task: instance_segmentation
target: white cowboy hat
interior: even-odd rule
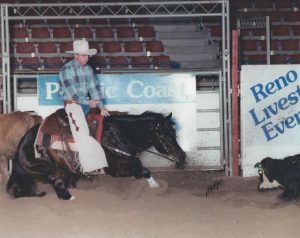
[[[97,51],[96,49],[89,49],[89,44],[87,40],[85,39],[81,39],[83,40],[75,40],[73,43],[73,51],[66,51],[66,53],[73,53],[85,55],[94,55],[98,52]]]

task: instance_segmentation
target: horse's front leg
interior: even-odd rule
[[[52,173],[47,176],[47,180],[53,187],[56,192],[58,198],[60,199],[67,200],[72,200],[76,198],[72,196],[68,190],[66,185],[64,181],[60,175],[56,172],[55,172],[53,173]]]
[[[146,180],[151,188],[158,188],[159,186],[159,185],[156,181],[152,176],[150,171],[146,168],[144,166],[141,174],[145,179],[146,177]]]

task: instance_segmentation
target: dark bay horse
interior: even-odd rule
[[[106,155],[108,163],[108,167],[103,169],[105,173],[115,177],[123,177],[134,176],[137,178],[146,178],[150,186],[154,187],[158,186],[147,168],[143,167],[139,159],[139,153],[153,146],[166,158],[173,162],[176,167],[182,167],[185,159],[185,153],[177,143],[172,114],[165,116],[158,113],[146,112],[140,115],[114,115],[104,118],[101,143]],[[58,150],[41,145],[39,146],[35,145],[40,125],[37,125],[27,132],[19,144],[15,158],[13,161],[13,170],[7,185],[7,191],[13,198],[36,196],[42,196],[46,193],[37,193],[36,188],[35,180],[41,180],[51,184],[56,192],[59,199],[68,200],[73,199],[68,189],[79,176],[88,176],[82,173],[78,167],[76,161],[74,154],[70,149],[67,142],[64,150]],[[58,126],[57,129],[61,134],[62,141],[66,141],[67,134],[70,134],[67,117],[64,109],[61,109],[49,116],[55,118]],[[87,117],[88,124],[92,135],[96,136],[96,121],[94,120],[96,112],[90,112]]]

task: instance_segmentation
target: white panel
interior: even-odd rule
[[[33,95],[35,96],[17,96],[16,105],[16,110],[23,111],[33,111],[37,112],[38,110],[38,99],[37,95]]]
[[[197,134],[197,146],[200,147],[205,147],[220,146],[220,132],[218,131],[198,131]]]
[[[288,156],[300,153],[300,126],[299,128],[300,121],[299,116],[300,112],[299,65],[248,65],[242,67],[241,76],[241,149],[243,176],[250,176],[257,175],[257,170],[253,168],[255,164],[267,156],[279,159]]]
[[[197,128],[219,128],[220,126],[220,116],[218,112],[204,112],[202,113],[197,113]]]
[[[219,93],[210,93],[200,92],[202,93],[197,93],[196,98],[197,109],[219,109]]]
[[[189,165],[196,166],[201,166],[205,167],[214,166],[221,166],[221,162],[220,158],[221,158],[220,150],[199,150],[201,151],[196,151],[190,152],[189,151],[187,160]]]

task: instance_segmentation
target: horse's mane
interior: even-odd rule
[[[114,115],[107,118],[108,120],[117,121],[121,120],[124,121],[133,122],[152,121],[158,121],[162,120],[168,116],[168,115],[161,113],[154,112],[150,111],[146,111],[141,114],[136,114],[118,115]],[[171,123],[171,126],[176,125],[172,117],[169,123]]]

